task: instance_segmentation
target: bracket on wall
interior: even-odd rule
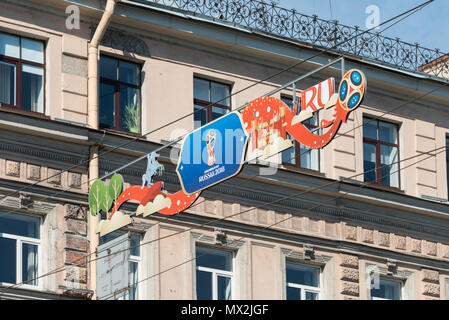
[[[397,273],[397,261],[395,260],[388,259],[387,262],[387,275],[392,275]]]
[[[33,201],[30,194],[20,192],[19,196],[20,200],[20,208],[23,209],[27,209],[32,208]]]
[[[304,260],[313,260],[315,259],[314,248],[312,246],[308,245],[304,245]]]
[[[216,230],[215,228],[215,244],[219,245],[223,245],[227,244],[227,235],[225,231],[217,228]]]

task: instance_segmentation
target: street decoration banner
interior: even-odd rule
[[[123,191],[123,178],[117,174],[112,176],[107,187],[102,180],[96,180],[90,188],[89,201],[91,214],[96,215],[103,211],[107,218],[101,221],[98,230],[100,237],[132,223],[130,216],[119,211],[120,207],[129,200],[139,201],[136,215],[148,216],[157,212],[164,215],[173,215],[184,211],[196,201],[203,190],[228,179],[238,174],[244,163],[256,159],[266,159],[292,147],[295,140],[310,149],[321,149],[332,141],[342,124],[346,122],[350,113],[356,109],[362,102],[366,92],[367,85],[365,76],[360,70],[352,69],[345,74],[339,85],[338,92],[334,92],[335,79],[331,78],[303,91],[301,95],[301,108],[297,105],[291,109],[282,101],[273,97],[262,97],[251,102],[240,112],[232,112],[190,133],[184,138],[176,170],[182,189],[173,194],[163,190],[163,185],[161,181],[152,182],[153,175],[162,175],[164,167],[155,159],[160,155],[152,153],[147,156],[147,170],[142,176],[142,185],[130,187]],[[319,123],[321,134],[312,133],[304,121],[313,117],[313,113],[334,107],[333,119],[322,119]]]

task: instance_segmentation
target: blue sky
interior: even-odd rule
[[[295,9],[304,14],[311,15],[315,14],[321,18],[329,20],[337,20],[343,24],[353,26],[357,25],[365,29],[365,22],[369,15],[365,13],[366,8],[371,5],[379,6],[380,20],[382,22],[427,1],[425,0],[273,0],[281,7],[288,9]],[[438,48],[445,53],[449,53],[449,0],[436,0],[417,13],[416,13],[386,31],[383,35],[394,38],[398,37],[403,41],[414,43],[418,42],[421,46],[432,49]],[[385,27],[381,27],[380,31]]]

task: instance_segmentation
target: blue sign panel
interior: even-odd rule
[[[184,139],[178,163],[176,170],[185,193],[190,194],[200,191],[222,181],[230,178],[239,173],[244,161],[245,152],[248,138],[248,135],[243,125],[240,113],[236,112],[232,112],[188,134]]]

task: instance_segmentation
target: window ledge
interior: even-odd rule
[[[140,138],[143,140],[147,140],[143,137],[141,138],[142,134],[138,133],[133,133],[128,131],[116,129],[101,127],[99,129],[109,133],[111,133],[126,137],[131,138]]]
[[[7,106],[3,104],[0,103],[0,111],[5,112],[18,114],[22,115],[31,116],[37,118],[51,120],[51,117],[44,114],[32,111],[23,110],[18,108]]]
[[[325,177],[325,174],[319,171],[314,170],[310,169],[296,167],[296,166],[285,163],[283,163],[281,168],[288,171],[291,171],[299,173],[311,175],[321,177]]]
[[[364,184],[368,187],[384,191],[393,192],[400,194],[405,194],[405,191],[401,189],[394,187],[385,186],[370,182],[361,182],[359,183]]]

